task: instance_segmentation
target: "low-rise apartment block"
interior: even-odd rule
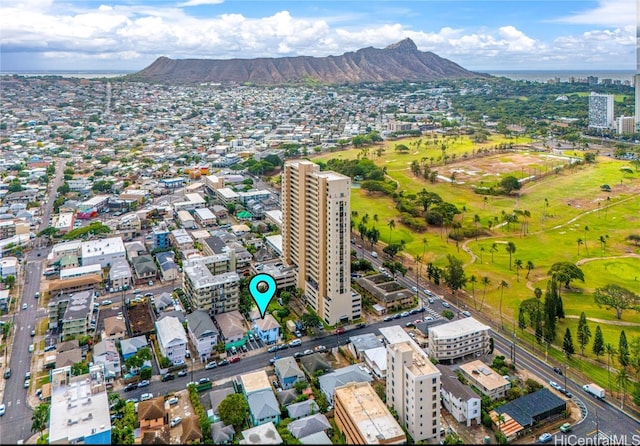
[[[435,326],[429,328],[428,347],[429,354],[441,361],[449,360],[452,364],[454,360],[472,355],[483,354],[489,350],[490,327],[481,323],[472,317],[468,317],[451,322]]]
[[[205,311],[212,315],[237,310],[239,301],[239,285],[240,277],[235,271],[227,272],[230,265],[230,255],[221,255],[195,258],[183,261],[183,289],[194,309]],[[225,271],[220,274],[216,271]]]
[[[511,383],[505,378],[480,360],[476,360],[465,364],[460,365],[460,369],[464,377],[483,394],[494,400],[504,398],[511,387]]]

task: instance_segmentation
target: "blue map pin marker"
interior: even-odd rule
[[[249,291],[253,299],[257,305],[261,315],[261,318],[264,318],[267,308],[271,300],[274,296],[276,292],[276,283],[272,276],[262,273],[254,276],[249,283]],[[264,284],[266,286],[266,290],[262,291],[258,288],[260,284]]]

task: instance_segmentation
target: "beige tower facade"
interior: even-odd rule
[[[386,388],[387,404],[396,410],[399,421],[406,429],[415,442],[430,439],[439,438],[441,404],[440,399],[441,373],[431,362],[426,354],[413,340],[387,344],[387,365]]]
[[[282,179],[282,242],[283,258],[286,264],[297,266],[297,287],[304,290],[306,301],[324,321],[331,325],[360,317],[361,309],[360,296],[352,291],[350,285],[350,199],[351,178],[334,172],[321,172],[319,166],[309,161],[292,161],[285,164]]]

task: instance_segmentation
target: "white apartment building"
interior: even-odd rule
[[[239,286],[240,278],[237,273],[229,268],[231,263],[229,255],[223,254],[213,256],[192,258],[183,262],[183,288],[186,295],[194,309],[205,311],[212,315],[239,309]]]
[[[627,116],[620,116],[615,120],[617,133],[621,135],[629,135],[635,133],[635,118]]]
[[[635,120],[636,130],[640,132],[640,74],[634,74],[635,96]]]
[[[460,369],[464,377],[484,395],[488,396],[492,400],[504,398],[511,387],[511,383],[503,376],[492,369],[486,364],[479,360],[477,360],[460,365]]]
[[[415,442],[430,439],[439,438],[440,424],[440,383],[441,373],[431,362],[428,356],[414,341],[410,340],[387,345],[386,403],[397,411],[399,423],[403,424]]]
[[[470,355],[479,354],[483,354],[488,351],[490,335],[490,327],[481,323],[472,317],[468,317],[451,322],[435,326],[429,328],[428,347],[429,354],[440,361],[450,360],[452,364],[454,360]]]
[[[99,239],[82,242],[81,258],[83,266],[98,264],[104,269],[120,260],[126,260],[126,251],[121,237],[110,237],[112,238]]]
[[[589,112],[588,116],[589,120],[589,127],[600,129],[611,129],[614,125],[614,95],[608,95],[598,94],[592,91],[589,97]]]
[[[351,291],[350,282],[350,197],[351,179],[335,172],[321,172],[319,166],[309,161],[286,162],[282,178],[282,205],[283,223],[282,227],[283,255],[285,264],[297,266],[297,286],[303,289],[307,302],[325,322],[332,325],[340,321],[346,321],[360,317],[361,309],[360,295]]]

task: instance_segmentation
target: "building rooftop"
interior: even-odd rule
[[[117,254],[115,253],[125,252],[124,245],[121,237],[110,237],[112,238],[89,240],[91,241],[82,242],[82,258],[95,256]]]
[[[241,384],[242,384],[244,393],[246,395],[262,390],[267,389],[271,391],[271,385],[267,373],[263,370],[258,371],[245,374],[239,376]]]
[[[441,365],[435,365],[441,373],[441,380],[442,388],[456,397],[466,401],[473,399],[480,399],[480,396],[468,385],[462,383],[454,373],[452,370],[445,366]]]
[[[88,374],[75,377],[71,375],[71,367],[65,367],[53,370],[51,374],[51,404],[49,430],[49,438],[51,443],[68,443],[79,438],[102,432],[111,430],[109,407],[102,366],[93,366]]]
[[[91,274],[101,273],[102,269],[100,264],[92,264],[94,265],[81,266],[73,268],[68,268],[60,271],[60,279],[64,279],[86,275]],[[65,256],[63,259],[67,258],[72,256]]]
[[[242,431],[243,439],[239,441],[240,444],[253,445],[264,445],[271,444],[278,445],[283,443],[283,440],[277,431],[273,422],[270,422]]]
[[[468,317],[461,319],[429,328],[429,336],[440,339],[455,338],[466,335],[475,333],[481,331],[490,330],[490,327],[482,323],[471,317]]]
[[[393,325],[395,326],[383,327],[379,328],[379,330],[387,344],[393,344],[401,342],[411,341],[411,338],[405,330],[399,325]]]
[[[504,386],[510,384],[504,377],[492,369],[486,364],[480,360],[476,360],[459,366],[467,375],[472,377],[490,391]]]
[[[380,399],[369,383],[349,383],[349,384],[335,388],[334,399],[336,402],[339,400],[349,417],[358,428],[360,432],[366,439],[368,444],[376,444],[389,442],[390,440],[405,436],[404,432],[386,406]]]
[[[413,361],[411,365],[405,365],[415,376],[421,376],[434,374],[439,374],[440,372],[430,360],[427,354],[412,340],[408,341],[389,345],[389,349],[401,352],[411,352]]]
[[[83,291],[75,293],[73,296],[69,296],[69,302],[64,314],[63,321],[68,321],[80,319],[87,319],[87,315],[92,311],[93,305],[93,291]]]

